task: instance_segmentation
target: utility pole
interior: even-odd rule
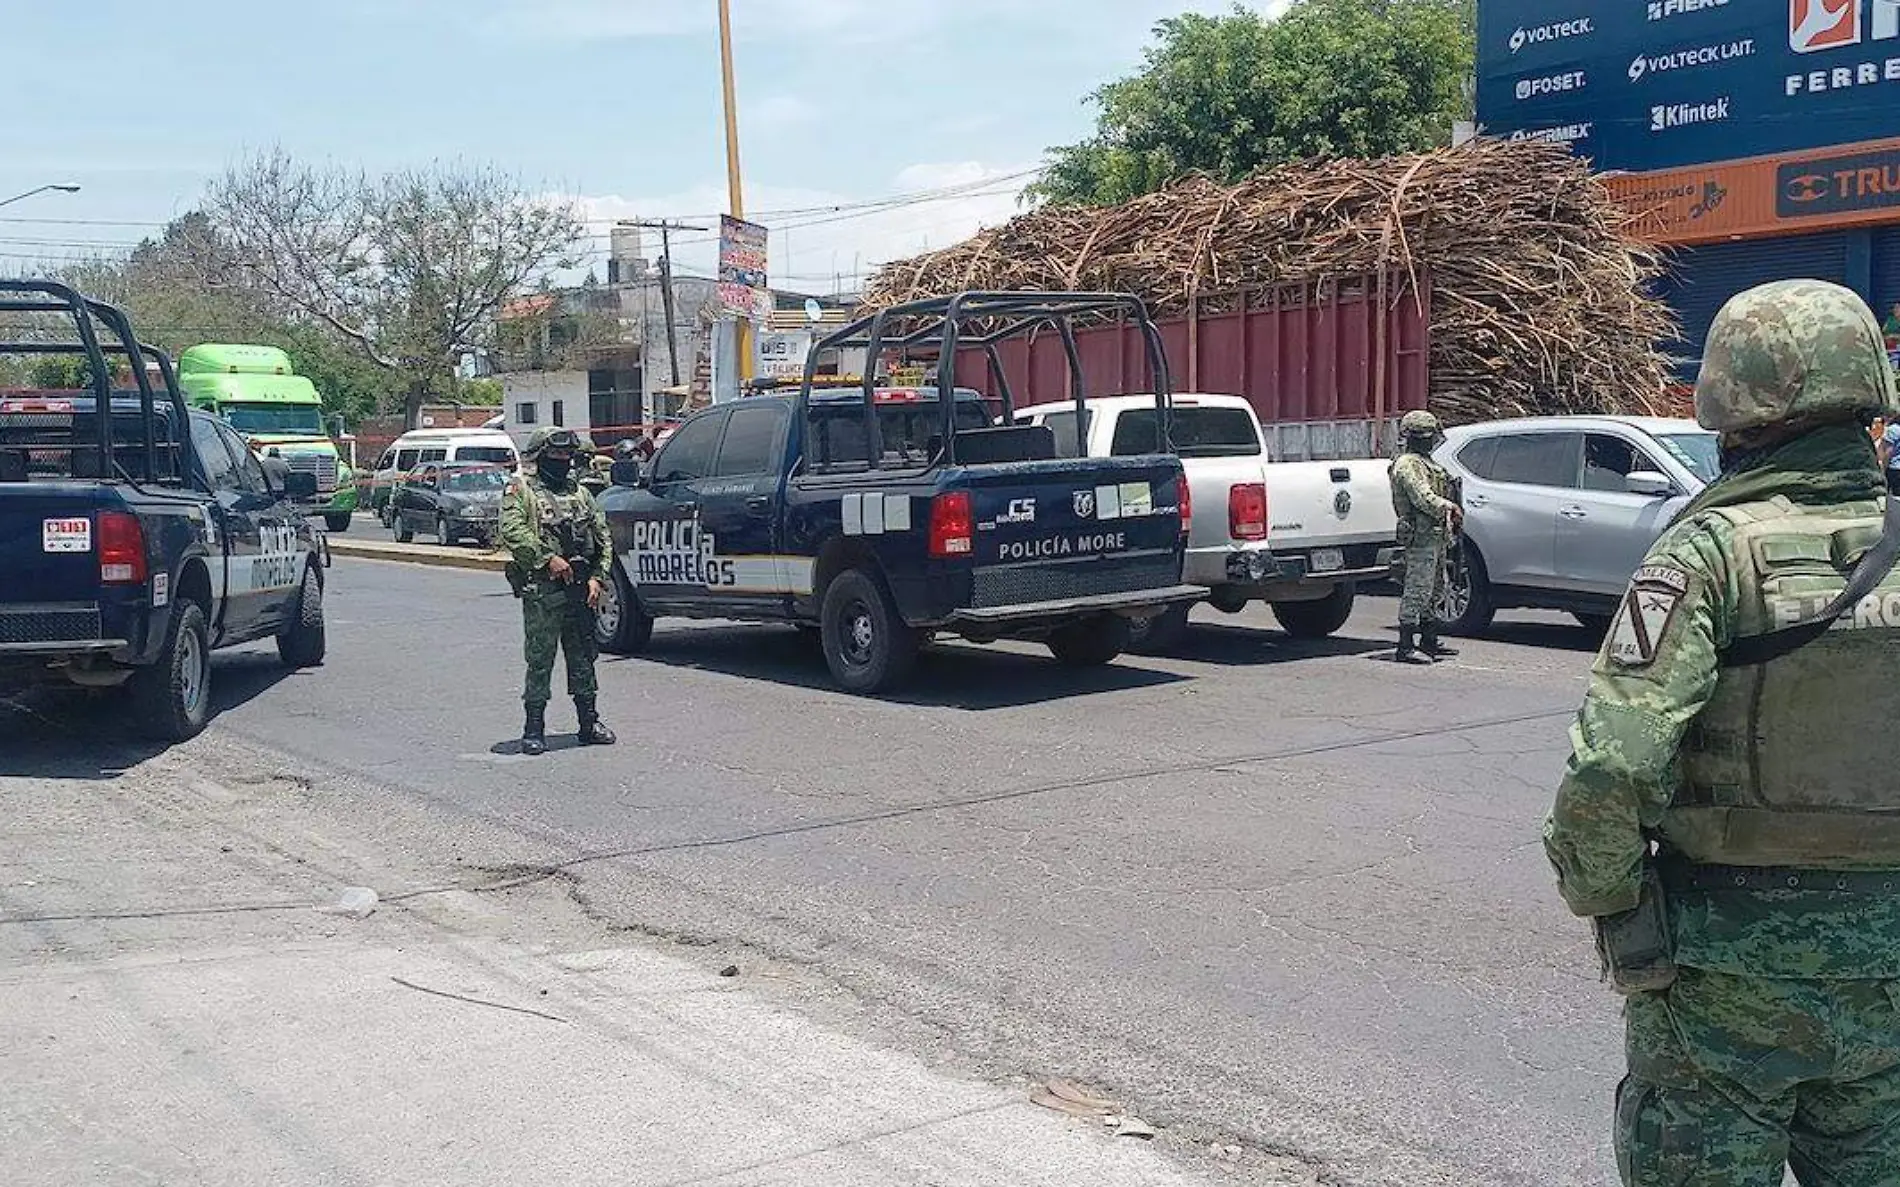
[[[681,376],[676,328],[677,323],[670,257],[670,231],[676,229],[684,231],[703,232],[710,228],[663,220],[625,224],[645,229],[655,229],[661,233],[663,250],[660,262],[663,305],[666,323],[671,382],[676,388],[681,382]]]
[[[730,215],[735,219],[744,219],[744,211],[739,149],[730,0],[718,0],[718,8],[725,118]],[[740,383],[744,384],[753,377],[751,351],[750,319],[749,315],[737,319],[736,349]]]

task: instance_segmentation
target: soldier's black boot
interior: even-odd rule
[[[1416,665],[1430,665],[1434,660],[1418,651],[1416,644],[1416,628],[1401,624],[1399,631],[1399,639],[1394,658],[1397,663]]]
[[[1435,661],[1456,657],[1459,653],[1457,649],[1445,646],[1440,640],[1440,626],[1436,623],[1422,627],[1419,642],[1420,650]]]
[[[582,746],[614,746],[617,741],[616,735],[600,721],[595,697],[576,697],[576,704],[579,721],[579,741]]]
[[[526,756],[537,757],[547,752],[545,718],[545,706],[527,706],[525,712],[525,720],[521,742],[521,753]]]

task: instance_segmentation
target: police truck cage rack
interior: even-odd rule
[[[1141,297],[1126,293],[1002,292],[973,291],[912,301],[888,307],[841,328],[811,346],[794,411],[801,421],[808,417],[814,391],[838,388],[816,372],[819,358],[830,351],[864,349],[866,364],[858,386],[863,396],[870,468],[886,469],[877,408],[879,404],[878,363],[884,353],[935,345],[939,351],[935,391],[942,421],[942,453],[925,467],[958,465],[958,436],[1003,435],[1024,431],[1012,425],[1016,402],[996,345],[1050,327],[1059,335],[1067,361],[1071,391],[1080,423],[1086,423],[1086,385],[1073,325],[1075,319],[1122,318],[1139,328],[1148,355],[1159,422],[1159,453],[1171,453],[1171,380],[1161,335]],[[956,359],[960,348],[983,348],[991,382],[1003,409],[999,427],[978,430],[957,427]],[[988,460],[972,456],[964,464]]]
[[[52,280],[0,280],[0,358],[59,356],[84,358],[91,387],[60,392],[41,389],[0,390],[0,482],[31,480],[35,460],[64,455],[63,477],[115,480],[161,486],[182,486],[185,478],[179,455],[188,415],[170,358],[155,347],[137,342],[128,318],[118,309]],[[121,444],[115,422],[135,411],[131,398],[114,399],[114,369],[107,356],[123,356],[137,395],[138,439]],[[41,326],[64,329],[70,322],[70,337],[38,336]],[[89,419],[93,438],[80,441],[82,426]],[[165,390],[154,389],[154,364]],[[94,400],[90,408],[82,408],[73,398]],[[21,331],[37,336],[15,340],[12,335]],[[169,428],[163,441],[158,435],[161,423]]]

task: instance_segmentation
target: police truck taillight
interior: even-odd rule
[[[102,512],[97,519],[96,546],[99,559],[101,583],[109,585],[142,585],[148,577],[144,537],[141,523],[135,516],[120,512]]]
[[[938,495],[932,500],[929,530],[929,554],[934,560],[966,556],[972,554],[974,530],[970,496],[968,492],[956,491]]]
[[[1179,502],[1179,535],[1184,541],[1188,538],[1191,530],[1192,508],[1191,484],[1185,472],[1178,480]]]
[[[1267,539],[1268,533],[1267,495],[1264,484],[1239,484],[1231,487],[1229,505],[1230,536],[1236,540],[1257,541]]]

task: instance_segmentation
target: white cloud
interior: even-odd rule
[[[889,208],[862,209],[862,203],[887,200],[884,195],[865,196],[818,190],[762,185],[747,189],[747,204],[770,229],[770,275],[775,288],[829,293],[834,287],[853,289],[880,264],[961,241],[983,227],[1002,222],[1020,211],[1017,199],[1028,165],[993,165],[972,161],[918,163],[905,168],[889,181]],[[724,185],[705,183],[678,192],[640,197],[613,195],[580,197],[578,201],[602,236],[597,242],[603,259],[608,220],[658,217],[680,211],[718,211],[726,206]],[[713,275],[716,264],[716,215],[687,220],[715,231],[674,233],[675,266],[694,275]],[[644,254],[653,259],[661,252],[657,232],[648,231]]]

